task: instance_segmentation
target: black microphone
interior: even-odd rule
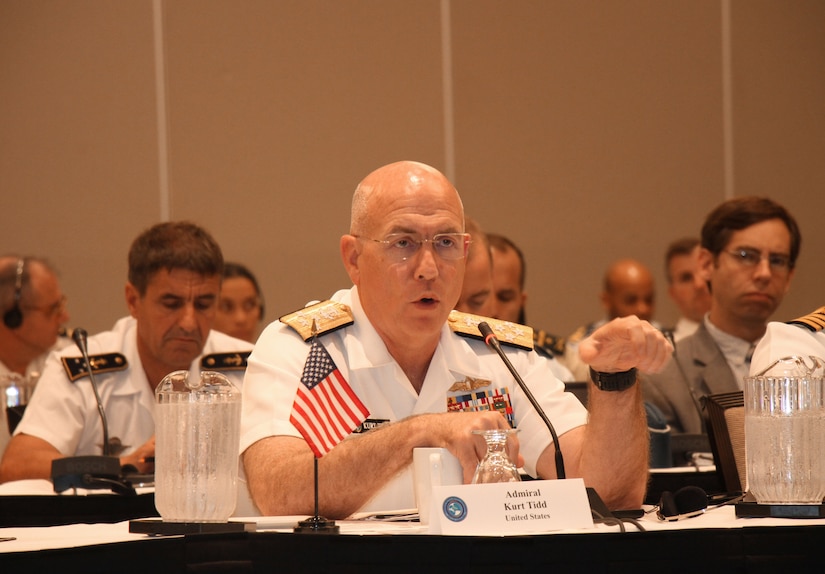
[[[482,335],[486,344],[498,354],[526,396],[549,430],[553,440],[555,453],[555,462],[557,478],[562,479],[566,478],[562,453],[559,443],[558,436],[551,422],[529,389],[511,363],[501,348],[500,343],[488,323],[484,322],[479,322],[478,327],[479,331]]]
[[[85,329],[77,327],[72,331],[72,338],[76,345],[81,351],[95,397],[103,429],[103,456],[110,456],[110,449],[108,425],[104,409],[88,354],[87,339],[87,333]]]
[[[478,328],[483,337],[486,344],[497,353],[507,367],[511,374],[547,427],[552,437],[554,445],[556,473],[558,479],[566,479],[562,453],[557,434],[554,427],[542,408],[513,366],[501,348],[500,343],[489,325],[485,322],[479,322]],[[585,487],[590,507],[595,519],[608,522],[618,520],[604,503],[593,487]]]
[[[103,489],[110,489],[118,494],[135,495],[136,491],[129,483],[122,480],[120,461],[116,456],[110,456],[110,446],[108,425],[89,356],[87,345],[87,334],[84,328],[75,328],[72,333],[72,338],[82,354],[85,365],[95,397],[103,429],[103,455],[78,456],[58,458],[52,461],[51,476],[55,492],[59,493],[70,488]]]

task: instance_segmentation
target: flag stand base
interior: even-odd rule
[[[294,533],[327,534],[340,534],[340,527],[333,521],[316,515],[315,517],[300,521],[294,529]]]

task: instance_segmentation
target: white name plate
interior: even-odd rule
[[[504,483],[439,486],[433,488],[429,533],[461,535],[492,535],[533,533],[567,529],[593,528],[594,524],[583,479],[577,478],[560,480],[544,480]]]

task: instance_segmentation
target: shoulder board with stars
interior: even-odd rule
[[[128,363],[124,355],[117,353],[109,353],[89,356],[89,362],[94,373],[99,374],[124,370],[128,367]],[[62,357],[62,361],[65,370],[70,381],[74,382],[89,375],[83,356],[79,357]]]
[[[533,330],[533,336],[534,346],[543,348],[550,352],[554,356],[559,356],[564,355],[566,340],[565,338],[549,334],[542,330]]]
[[[234,370],[245,370],[247,365],[247,359],[251,352],[230,352],[228,353],[217,353],[203,356],[201,360],[201,369],[217,371]]]
[[[293,329],[302,337],[304,341],[308,341],[314,334],[319,336],[350,325],[355,322],[350,308],[346,305],[331,300],[327,300],[304,308],[289,314],[282,316],[279,320]],[[313,321],[315,321],[317,332],[313,333]]]
[[[478,329],[478,324],[483,321],[488,323],[496,336],[503,345],[508,345],[528,350],[533,350],[533,331],[531,327],[510,322],[452,310],[448,318],[448,322],[452,330],[457,334],[483,340],[483,338]]]
[[[820,331],[825,330],[825,306],[824,306],[811,313],[788,322],[790,324],[801,326],[811,331]]]

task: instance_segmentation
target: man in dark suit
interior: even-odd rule
[[[708,395],[741,390],[744,378],[748,373],[753,349],[765,333],[768,321],[789,289],[800,247],[801,237],[796,221],[785,208],[770,199],[753,197],[741,197],[726,201],[709,214],[703,226],[701,236],[700,271],[711,291],[711,308],[695,333],[676,343],[673,359],[661,373],[642,377],[644,399],[661,410],[674,433],[706,433],[706,424],[701,405],[702,398]]]

